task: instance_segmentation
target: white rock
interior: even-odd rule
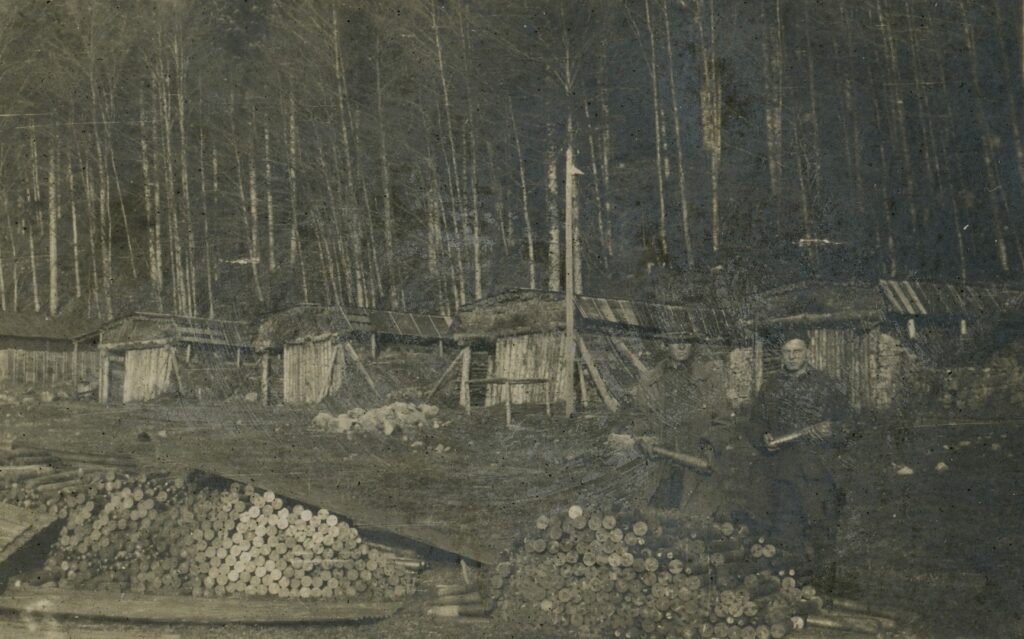
[[[944,462],[940,462],[935,466],[935,470],[938,472],[945,472],[949,470],[949,466]]]
[[[333,424],[334,418],[330,413],[324,412],[320,412],[314,417],[312,422],[314,427],[325,430],[327,430],[331,428]]]

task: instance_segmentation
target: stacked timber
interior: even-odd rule
[[[66,520],[43,572],[47,580],[63,587],[149,594],[190,594],[196,596],[259,595],[304,599],[395,600],[414,592],[417,562],[365,541],[354,527],[324,509],[314,510],[248,486],[233,484],[227,489],[196,485],[183,479],[107,470],[98,475],[81,470],[57,471],[41,477],[60,480],[47,484],[12,483],[2,495],[5,501],[50,512]]]
[[[808,616],[818,614],[823,604],[812,586],[800,586],[779,550],[765,538],[755,536],[747,526],[726,522],[700,526],[660,513],[588,512],[576,505],[563,514],[541,517],[510,560],[496,566],[489,583],[498,600],[498,614],[537,627],[561,627],[577,636],[659,637],[672,636],[730,639],[780,639],[803,627]]]

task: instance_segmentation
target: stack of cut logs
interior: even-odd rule
[[[178,478],[80,468],[68,471],[58,469],[37,476],[10,482],[0,496],[9,503],[46,510],[66,520],[44,572],[63,586],[148,593],[190,593],[197,596],[260,595],[301,598],[397,599],[415,591],[415,573],[422,565],[418,560],[362,539],[356,529],[324,509],[315,511],[250,486],[232,484],[227,490],[195,485]]]
[[[499,613],[539,627],[563,626],[577,636],[680,636],[728,639],[779,639],[802,627],[806,616],[818,613],[823,603],[811,586],[800,587],[775,546],[756,536],[744,525],[725,522],[700,527],[664,514],[588,512],[576,505],[563,515],[538,518],[535,531],[528,535],[510,562],[499,564],[491,577],[491,589],[500,596]]]

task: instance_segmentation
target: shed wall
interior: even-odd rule
[[[49,351],[14,349],[0,349],[0,385],[11,387],[25,385],[48,387],[54,387],[66,385],[73,387],[80,381],[90,382],[98,378],[99,356],[96,351],[81,351],[76,355],[70,351]]]
[[[283,398],[285,403],[318,403],[341,389],[345,371],[345,357],[342,343],[333,338],[294,344],[285,344],[283,354],[283,377],[284,387]]]
[[[166,346],[154,348],[137,349],[125,351],[123,401],[128,402],[153,400],[170,392],[173,388],[172,376],[173,372],[174,351],[173,347]]]

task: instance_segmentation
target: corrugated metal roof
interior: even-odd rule
[[[988,285],[974,285],[966,286],[950,283],[922,282],[903,280],[879,280],[879,286],[889,312],[913,316],[959,316],[982,317],[1024,311],[1024,290]]]
[[[383,310],[369,310],[368,314],[371,328],[375,333],[434,339],[443,339],[449,335],[449,328],[452,323],[452,319],[446,316]]]

